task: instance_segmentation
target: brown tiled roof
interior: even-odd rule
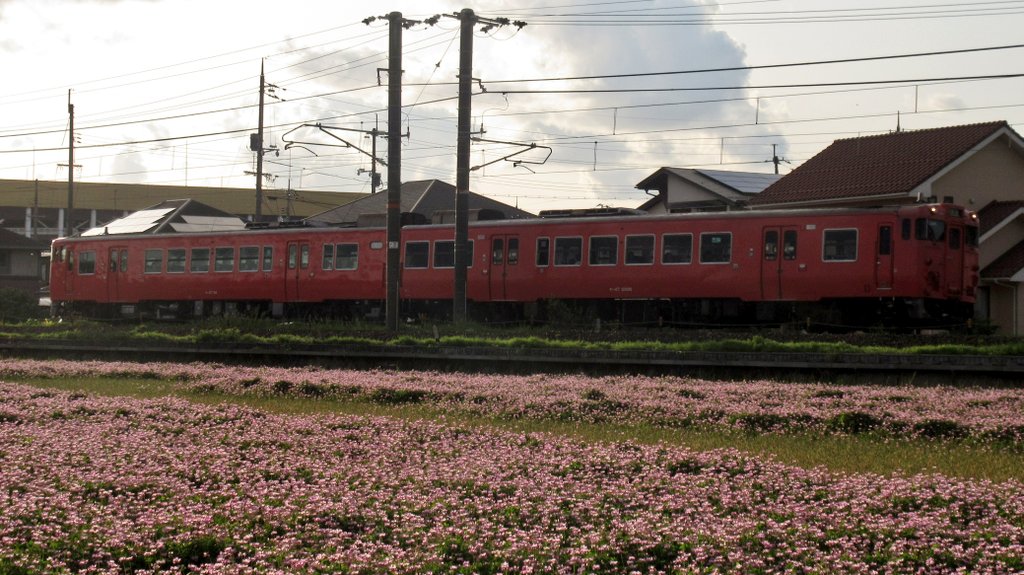
[[[1024,208],[1024,201],[993,201],[982,208],[978,213],[980,228],[980,233],[983,235],[1001,223],[1006,219]]]
[[[1009,125],[1004,121],[910,131],[838,140],[771,186],[750,201],[750,205],[757,205],[807,201],[906,194],[997,131]]]
[[[1024,241],[1021,241],[997,259],[987,266],[981,272],[981,277],[985,279],[1009,279],[1024,269]]]

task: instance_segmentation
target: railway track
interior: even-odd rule
[[[9,341],[0,342],[0,351],[7,355],[154,361],[217,361],[259,363],[317,363],[395,366],[504,371],[586,370],[591,371],[650,371],[674,373],[714,369],[755,372],[809,372],[922,374],[980,376],[1024,381],[1024,356],[961,355],[726,351],[626,351],[554,348],[516,348],[449,346],[353,345],[342,346],[233,343],[172,344],[142,345],[86,343],[78,341]]]

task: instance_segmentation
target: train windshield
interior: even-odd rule
[[[915,238],[919,240],[940,241],[944,241],[946,236],[946,224],[943,220],[933,219],[918,218],[915,223]]]

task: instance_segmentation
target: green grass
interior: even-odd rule
[[[771,455],[781,462],[807,468],[822,466],[832,471],[849,473],[908,474],[937,472],[949,476],[997,481],[1024,478],[1024,459],[1019,452],[991,447],[984,448],[960,442],[882,441],[869,436],[820,436],[805,434],[765,434],[687,429],[668,429],[651,425],[620,425],[573,423],[548,420],[495,418],[454,414],[443,412],[444,424],[472,428],[496,428],[523,434],[545,433],[569,437],[585,442],[611,442],[628,441],[682,445],[698,450],[733,448],[753,454]],[[443,415],[440,410],[424,404],[384,404],[362,400],[342,401],[289,397],[258,398],[186,392],[172,382],[155,379],[105,378],[73,379],[9,379],[37,387],[89,393],[106,396],[122,396],[146,399],[174,396],[205,404],[235,403],[275,413],[304,415],[343,414],[362,416],[383,416],[419,420],[437,420]]]

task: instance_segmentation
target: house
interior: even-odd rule
[[[1024,139],[1004,121],[909,131],[838,140],[749,201],[751,208],[768,209],[802,207],[869,206],[925,202],[957,203],[978,212],[981,225],[979,274],[981,286],[976,307],[976,317],[993,323],[1001,333],[1016,335],[1024,333],[1024,185]]]
[[[44,253],[49,249],[49,240],[27,238],[19,234],[0,228],[0,287],[18,289],[36,297],[47,283],[48,273],[48,259],[44,257]]]
[[[454,185],[438,180],[424,180],[403,183],[401,187],[401,208],[403,224],[430,223],[454,223],[455,191]],[[310,223],[321,225],[365,225],[384,226],[387,209],[387,193],[379,192],[314,215],[305,220]],[[518,219],[536,217],[530,213],[475,193],[469,192],[468,202],[471,219]]]
[[[658,194],[637,208],[650,214],[709,211],[724,211],[745,208],[753,197],[783,176],[774,174],[663,167],[634,187],[647,191],[649,195],[653,189]]]

